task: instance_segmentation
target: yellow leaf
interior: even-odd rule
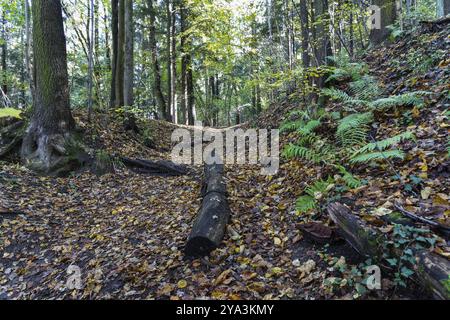
[[[178,287],[178,288],[182,289],[186,287],[187,285],[187,281],[183,279],[183,280],[178,281],[177,285]]]
[[[282,242],[280,238],[276,237],[274,237],[274,244],[278,246],[281,245]]]

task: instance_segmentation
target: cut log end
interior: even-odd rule
[[[206,237],[200,236],[195,236],[197,237],[190,238],[186,245],[185,250],[185,255],[191,257],[203,257],[209,255],[210,252],[217,248],[217,245],[212,241]]]

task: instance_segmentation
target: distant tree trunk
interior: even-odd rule
[[[184,0],[180,0],[180,17],[181,37],[180,42],[181,64],[181,83],[180,106],[181,110],[180,114],[181,118],[180,121],[182,124],[186,124],[187,118],[187,57],[186,38],[185,31],[187,30],[186,25],[186,10]]]
[[[116,75],[118,52],[118,0],[111,0],[111,4],[112,12],[111,19],[112,41],[112,48],[111,71],[111,78],[110,99],[110,106],[111,108],[116,106]]]
[[[5,10],[3,10],[2,15],[3,13],[2,22],[2,36],[3,42],[1,48],[2,46],[2,54],[1,58],[2,72],[2,89],[5,95],[6,94],[8,93],[7,76],[7,60],[8,48],[7,29],[6,31],[7,25],[6,27],[7,22],[5,16]]]
[[[188,124],[190,125],[194,125],[194,111],[193,113],[194,105],[194,84],[192,66],[192,62],[191,55],[187,53],[187,78],[186,76],[187,86],[186,88],[187,92],[187,102]]]
[[[123,96],[124,80],[125,44],[125,0],[119,0],[118,15],[118,28],[117,55],[116,68],[115,89],[116,99],[115,106],[124,106],[124,94]]]
[[[301,29],[302,39],[301,43],[302,49],[302,59],[303,67],[307,69],[310,65],[310,59],[308,50],[309,42],[309,35],[310,29],[309,31],[308,11],[307,0],[300,0],[300,9]]]
[[[61,4],[60,0],[34,0],[32,5],[33,19],[33,41],[35,85],[35,96],[33,114],[28,128],[24,137],[22,148],[22,156],[24,163],[34,169],[48,173],[64,165],[65,142],[74,128],[75,123],[70,110],[66,50],[66,43],[64,31]]]
[[[25,36],[26,34],[25,43],[25,56],[26,72],[27,78],[29,85],[32,98],[34,97],[34,86],[32,72],[30,52],[31,42],[31,34],[30,11],[30,7],[29,2],[28,0],[24,0],[25,18]]]
[[[437,17],[439,18],[447,15],[450,14],[450,0],[438,0],[436,1],[437,13]]]
[[[172,5],[171,10],[171,28],[170,32],[171,46],[170,45],[171,51],[170,57],[171,73],[171,91],[172,97],[171,95],[172,107],[172,120],[174,123],[178,123],[177,92],[177,83],[176,78],[177,80],[176,50],[176,9],[174,5]]]
[[[172,76],[171,67],[172,69],[171,58],[172,53],[171,46],[172,43],[171,38],[171,31],[172,19],[171,6],[172,8],[171,0],[166,0],[166,19],[167,23],[166,32],[166,38],[167,44],[166,42],[167,58],[167,106],[166,113],[171,114],[172,104]]]
[[[133,94],[134,72],[134,56],[133,52],[134,48],[134,36],[133,13],[133,0],[126,0],[125,13],[125,51],[124,74],[124,83],[123,92],[124,98],[124,105],[129,106],[133,106]]]
[[[354,37],[353,20],[353,12],[350,12],[349,17],[349,49],[351,57],[352,59],[354,55]]]
[[[148,0],[148,5],[150,21],[150,36],[149,43],[151,52],[152,60],[152,65],[154,80],[154,93],[159,112],[159,117],[168,121],[170,121],[170,114],[167,114],[166,103],[162,90],[161,85],[161,76],[159,63],[158,59],[158,55],[156,39],[155,17],[155,13],[153,5],[153,0]]]
[[[395,21],[397,13],[396,4],[396,0],[373,0],[373,4],[381,9],[380,14],[380,30],[374,27],[370,30],[370,34],[369,38],[371,43],[375,45],[379,44],[387,39],[389,35],[389,30],[386,26],[392,25]]]
[[[94,0],[89,0],[88,5],[89,10],[88,11],[88,19],[87,26],[88,35],[87,40],[88,38],[88,121],[91,121],[93,102],[93,97],[92,93],[93,85],[93,67],[94,61],[93,57],[94,41]]]

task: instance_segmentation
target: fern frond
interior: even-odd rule
[[[315,181],[313,185],[310,186],[305,189],[305,193],[314,198],[316,198],[320,192],[322,195],[327,193],[330,191],[330,187],[334,182],[333,178],[329,177],[328,178],[327,180],[319,180]]]
[[[308,195],[304,195],[299,197],[296,202],[296,210],[297,210],[302,213],[305,213],[311,210],[316,208],[316,202],[314,198]]]
[[[359,154],[375,151],[373,150],[381,151],[385,150],[406,140],[414,140],[415,138],[414,134],[409,131],[407,131],[392,137],[390,137],[386,139],[371,143],[369,143],[357,151],[354,155]]]
[[[283,156],[287,157],[288,158],[301,158],[318,163],[321,161],[321,155],[317,153],[313,150],[309,148],[301,146],[300,146],[290,143],[283,151]]]
[[[304,125],[304,121],[302,120],[298,120],[296,121],[288,121],[284,123],[280,126],[280,132],[289,132],[298,130],[300,128]]]
[[[311,120],[303,126],[299,128],[298,129],[297,131],[302,135],[307,135],[311,133],[312,133],[312,131],[321,125],[321,121],[319,120]]]
[[[374,77],[368,75],[364,75],[361,79],[349,83],[349,89],[350,93],[360,100],[373,100],[381,95],[381,90],[378,83]]]
[[[338,165],[337,166],[337,167],[342,175],[342,178],[347,186],[352,189],[354,189],[360,187],[362,184],[362,182],[345,169],[345,167]]]
[[[388,98],[382,98],[372,102],[369,105],[369,107],[375,110],[384,110],[397,107],[404,106],[411,106],[422,107],[424,104],[424,100],[422,96],[428,92],[418,91],[416,92],[411,92],[400,95],[387,97]]]
[[[383,151],[373,152],[369,153],[359,154],[351,158],[350,161],[352,163],[365,163],[376,160],[395,158],[403,159],[404,157],[404,153],[400,150],[386,150],[388,151]]]
[[[357,98],[352,97],[344,91],[339,89],[333,88],[325,88],[321,90],[321,94],[328,96],[333,100],[340,102],[342,102],[347,105],[358,106],[364,106],[368,104],[368,102]]]
[[[373,120],[373,115],[370,111],[365,113],[358,113],[352,114],[340,120],[336,133],[336,136],[339,140],[343,146],[359,145],[365,142],[369,125]]]

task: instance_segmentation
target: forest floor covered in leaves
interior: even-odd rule
[[[192,167],[188,176],[164,177],[140,174],[124,169],[101,176],[82,171],[65,178],[39,176],[17,164],[1,162],[0,177],[0,211],[9,213],[0,215],[0,299],[69,299],[73,298],[96,299],[114,298],[128,299],[351,299],[360,297],[374,299],[429,297],[419,287],[412,285],[406,290],[394,285],[391,276],[383,277],[382,290],[366,292],[357,282],[362,279],[358,265],[364,261],[344,240],[325,245],[316,245],[307,240],[301,230],[301,224],[315,220],[329,226],[330,220],[324,211],[302,216],[296,215],[295,202],[309,183],[328,174],[327,168],[297,160],[283,160],[278,174],[269,178],[259,174],[260,168],[247,166],[227,167],[226,178],[232,217],[222,245],[207,258],[191,260],[184,259],[183,249],[201,201],[201,185],[202,167]],[[417,142],[409,147],[407,159],[394,165],[404,180],[399,181],[389,167],[360,166],[357,176],[369,181],[362,187],[341,196],[363,219],[389,233],[393,228],[373,212],[380,208],[391,210],[395,199],[410,210],[449,225],[449,163],[445,150],[448,137],[449,123],[444,114],[449,105],[448,95],[450,74],[448,54],[450,39],[447,29],[410,35],[387,47],[373,51],[364,59],[389,94],[406,90],[425,90],[434,92],[424,108],[410,112],[411,121],[402,121],[403,115],[390,113],[378,119],[377,139],[407,128],[416,134]],[[152,136],[152,148],[145,147],[138,135],[126,131],[114,115],[95,114],[93,123],[87,125],[84,113],[78,113],[75,120],[86,133],[86,143],[113,154],[148,159],[169,159],[171,147],[170,135],[175,126],[159,121],[144,122]],[[256,123],[261,128],[278,127],[288,111],[302,106],[286,102],[258,119]],[[69,265],[76,265],[81,269],[82,289],[69,290],[66,286]],[[415,64],[418,56],[431,56],[442,49],[447,55],[436,59],[421,70]],[[438,236],[435,252],[448,258],[450,251],[446,240]],[[347,283],[336,286],[329,283],[336,277],[349,279]],[[406,182],[416,193],[408,194],[402,190]],[[286,145],[292,137],[283,135],[281,144]],[[330,111],[338,106],[331,104]]]

